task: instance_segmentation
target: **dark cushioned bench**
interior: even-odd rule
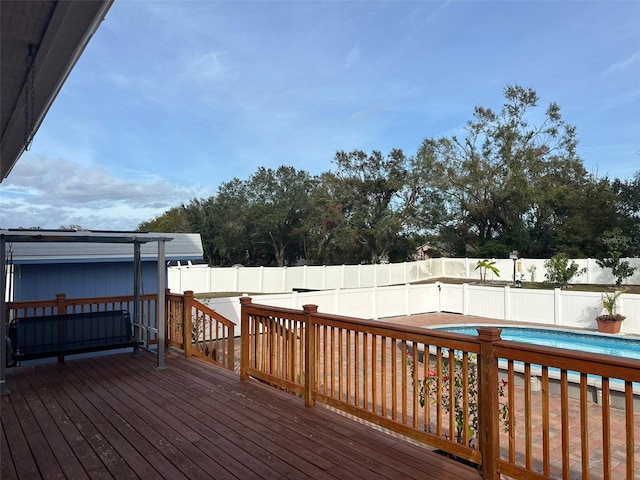
[[[11,341],[14,361],[33,359],[57,356],[61,362],[65,355],[129,347],[137,347],[143,343],[134,338],[129,312],[125,310],[93,312],[19,318],[11,320],[8,327],[8,336]]]

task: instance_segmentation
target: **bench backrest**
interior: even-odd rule
[[[129,312],[125,310],[92,312],[20,318],[12,320],[9,325],[8,334],[12,342],[16,357],[30,357],[47,356],[53,353],[98,349],[110,346],[124,345],[133,342],[133,335]]]

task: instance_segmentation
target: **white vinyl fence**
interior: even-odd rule
[[[602,294],[593,292],[574,292],[557,289],[553,290],[543,290],[475,285],[454,285],[442,283],[329,290],[309,292],[292,292],[281,294],[255,296],[254,303],[300,309],[306,304],[317,304],[320,312],[369,319],[383,319],[389,317],[438,312],[448,312],[518,322],[533,322],[561,327],[597,329],[595,318],[602,313]],[[624,294],[619,299],[618,312],[627,317],[622,326],[622,333],[640,334],[640,295]],[[239,323],[240,315],[240,305],[238,297],[200,300],[234,322]]]
[[[224,267],[212,268],[200,265],[168,267],[168,287],[175,293],[191,290],[198,293],[221,292],[280,293],[298,290],[328,290],[350,288],[362,288],[378,286],[400,285],[444,277],[480,280],[479,270],[474,269],[479,259],[464,258],[441,258],[395,264],[282,267]],[[521,259],[516,262],[509,259],[494,259],[500,273],[499,277],[488,271],[487,280],[513,280],[514,268],[523,281],[541,282],[545,280],[544,259]],[[611,284],[616,281],[609,271],[600,268],[594,259],[575,259],[580,268],[586,267],[586,273],[573,279],[571,283],[590,283]],[[640,268],[626,283],[640,284]],[[632,266],[640,266],[640,259],[628,259]]]

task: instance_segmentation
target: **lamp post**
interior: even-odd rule
[[[519,257],[519,253],[516,249],[509,254],[509,258],[513,260],[513,276],[514,286],[519,287],[518,283],[516,279],[516,263]]]

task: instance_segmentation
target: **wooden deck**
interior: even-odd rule
[[[480,475],[474,470],[433,453],[424,448],[352,420],[325,407],[306,408],[302,399],[255,381],[242,382],[237,374],[192,358],[187,360],[172,352],[167,355],[165,370],[155,371],[155,357],[147,353],[135,359],[128,354],[110,355],[36,366],[9,368],[7,382],[10,394],[1,398],[2,437],[0,479],[66,478],[75,480],[84,478],[257,479],[291,478],[348,479],[479,479]]]

